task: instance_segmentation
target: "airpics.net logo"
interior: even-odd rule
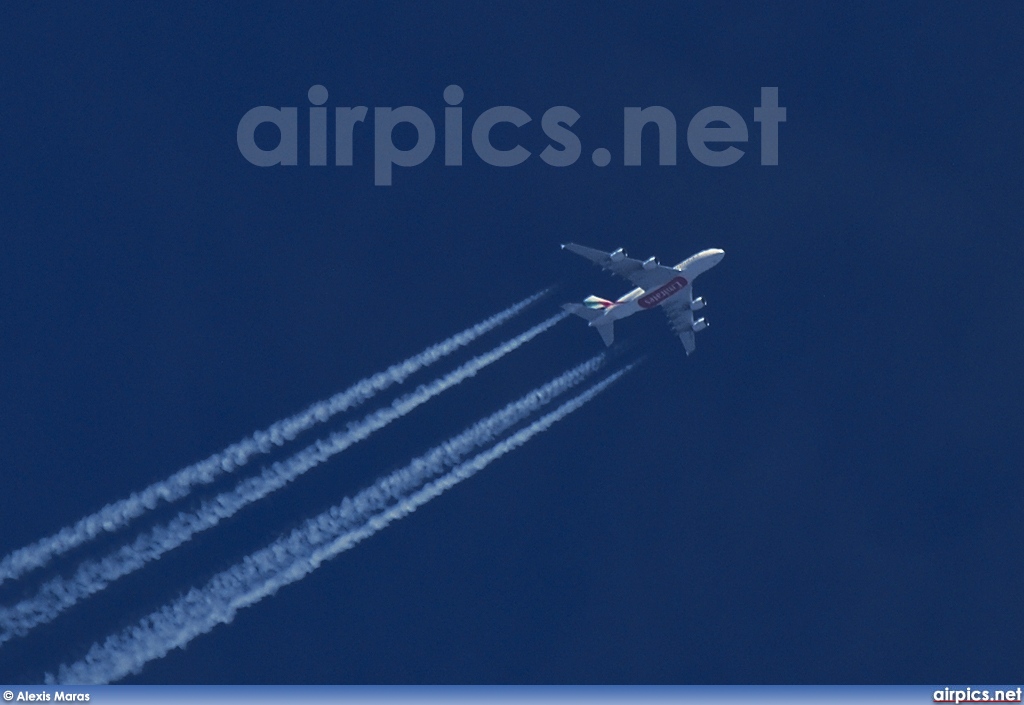
[[[372,123],[374,185],[392,186],[394,167],[411,168],[427,161],[438,141],[434,122],[426,111],[414,106],[374,107]],[[256,106],[245,113],[237,125],[237,145],[243,157],[256,166],[293,166],[299,164],[299,107]],[[698,162],[710,167],[725,167],[737,163],[746,152],[734,145],[748,143],[748,125],[742,114],[726,106],[709,106],[697,112],[689,121],[685,136],[690,153]],[[673,112],[662,106],[623,108],[622,165],[642,166],[642,135],[653,134],[657,140],[659,165],[676,165],[677,122]],[[516,141],[512,147],[496,147],[492,141],[492,129],[504,122],[520,129],[532,121],[532,117],[516,106],[502,105],[483,110],[472,123],[469,141],[478,160],[494,167],[514,167],[527,161],[534,154]],[[538,153],[541,160],[552,167],[567,167],[577,162],[584,151],[580,139],[570,128],[582,117],[578,111],[560,104],[545,111],[541,118],[541,130],[550,142]],[[777,166],[779,149],[779,124],[786,121],[786,108],[778,106],[778,87],[761,87],[761,104],[753,108],[753,121],[760,124],[760,165]],[[455,84],[444,88],[443,157],[445,167],[463,166],[464,89]],[[328,154],[328,90],[320,84],[308,89],[308,165],[327,166]],[[364,106],[334,108],[334,166],[353,167],[353,144],[366,131],[369,108]],[[277,127],[277,146],[267,149],[257,144],[256,131],[264,124]],[[410,147],[403,149],[395,144],[395,130],[405,123],[415,130],[416,138]],[[591,162],[598,167],[607,167],[612,161],[612,151],[600,146],[591,152]],[[650,123],[656,130],[643,130]]]

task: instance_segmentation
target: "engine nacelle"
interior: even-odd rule
[[[693,322],[692,329],[694,332],[698,332],[708,327],[708,324],[705,318],[703,317]]]
[[[625,259],[626,255],[623,248],[619,248],[610,254],[609,257],[612,262],[619,262]]]
[[[653,270],[659,266],[656,260],[653,256],[643,262],[642,265],[644,270]]]
[[[702,297],[698,297],[691,302],[690,307],[691,310],[696,311],[704,308],[706,304]]]

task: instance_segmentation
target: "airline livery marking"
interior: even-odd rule
[[[646,309],[654,307],[662,303],[667,299],[685,288],[688,282],[684,277],[675,277],[665,285],[639,299],[638,303],[640,307]]]

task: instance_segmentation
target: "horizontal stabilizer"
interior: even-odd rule
[[[606,346],[611,346],[614,340],[613,321],[609,320],[597,322],[605,316],[603,311],[590,309],[586,305],[575,303],[568,303],[562,305],[563,310],[578,316],[588,321],[592,327],[596,329],[600,335]]]
[[[563,310],[583,318],[589,322],[594,320],[603,316],[603,311],[592,309],[583,304],[575,303],[568,303],[562,305]]]
[[[613,321],[609,321],[591,326],[597,330],[606,346],[611,346],[614,341]]]

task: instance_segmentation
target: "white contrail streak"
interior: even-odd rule
[[[84,561],[70,578],[56,577],[44,583],[36,594],[9,607],[0,607],[0,644],[27,633],[35,627],[49,622],[81,600],[104,589],[112,582],[139,569],[193,538],[195,534],[214,527],[247,506],[267,496],[317,466],[407,414],[436,396],[466,380],[549,329],[569,314],[560,312],[519,335],[472,359],[446,375],[420,387],[340,431],[316,442],[284,461],[275,463],[257,475],[240,481],[236,487],[202,503],[196,511],[180,513],[169,522],[142,533],[134,540],[101,559]]]
[[[231,622],[239,609],[255,604],[284,586],[302,579],[321,564],[389,525],[531,439],[585,404],[629,370],[632,365],[617,372],[497,444],[409,495],[400,494],[407,483],[429,478],[462,454],[453,450],[468,451],[477,441],[460,442],[472,429],[433,450],[341,504],[309,520],[289,534],[212,578],[204,587],[191,589],[188,593],[141,620],[138,624],[93,645],[81,661],[59,667],[57,675],[46,674],[47,683],[109,683],[139,670],[148,662],[161,657],[221,624]],[[397,494],[399,501],[388,508],[388,499]]]
[[[0,560],[0,583],[17,578],[29,571],[46,565],[50,560],[106,532],[116,531],[158,505],[160,501],[172,502],[186,496],[194,486],[211,482],[220,475],[243,465],[255,454],[266,453],[292,439],[299,433],[363,402],[390,386],[401,382],[417,371],[440,360],[517,315],[548,292],[542,291],[384,371],[364,379],[343,391],[232,445],[204,460],[184,468],[169,477],[127,497],[111,504],[48,537],[13,552]]]

